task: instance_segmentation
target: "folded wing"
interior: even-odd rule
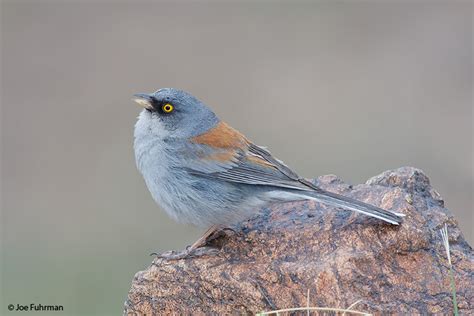
[[[220,123],[212,130],[203,135],[195,137],[185,152],[193,152],[195,158],[185,167],[186,171],[194,175],[219,180],[243,184],[267,186],[291,192],[295,197],[313,199],[323,203],[360,212],[367,215],[378,218],[396,225],[400,223],[402,214],[389,212],[380,208],[345,196],[323,190],[312,183],[300,177],[282,162],[274,157],[265,148],[255,145],[249,141],[240,133],[224,123]]]

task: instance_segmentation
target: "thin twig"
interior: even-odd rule
[[[347,309],[348,310],[350,310],[359,303],[362,302],[362,299],[359,300],[350,305]],[[344,316],[346,313],[345,311],[342,315]]]
[[[307,316],[310,316],[310,309],[309,311],[310,303],[309,299],[310,295],[310,289],[308,289],[307,292],[307,308],[308,308],[307,312]]]
[[[454,272],[451,260],[450,253],[450,247],[448,233],[447,226],[446,222],[444,226],[440,231],[440,232],[446,252],[447,260],[448,258],[449,270],[450,282],[452,294],[452,300],[454,308],[454,316],[458,316],[458,310],[456,294],[456,289],[454,276]]]
[[[284,312],[303,311],[307,310],[322,311],[330,311],[337,312],[341,313],[346,312],[359,315],[363,315],[370,316],[371,314],[363,312],[345,309],[334,308],[314,307],[298,307],[296,308],[291,308],[272,311],[266,312],[261,312],[257,314],[260,315],[267,315],[276,314]]]

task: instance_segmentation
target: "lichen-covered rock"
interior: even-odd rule
[[[125,314],[159,315],[164,314],[253,314],[258,312],[306,305],[309,289],[311,306],[345,308],[358,301],[357,310],[379,313],[436,313],[449,314],[453,311],[448,270],[448,263],[439,232],[440,228],[447,222],[457,291],[458,306],[461,313],[474,313],[474,252],[464,239],[455,219],[445,207],[442,198],[430,185],[428,177],[419,169],[407,167],[385,172],[353,188],[334,176],[322,176],[315,182],[324,189],[342,194],[391,210],[407,214],[401,226],[394,226],[366,216],[309,201],[274,205],[230,232],[212,241],[210,245],[218,249],[213,252],[203,249],[203,255],[174,261],[156,258],[148,269],[136,273],[125,306]]]

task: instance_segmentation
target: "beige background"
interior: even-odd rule
[[[182,248],[193,241],[201,232],[172,222],[155,205],[135,167],[132,146],[132,129],[139,110],[131,101],[132,93],[153,91],[160,87],[176,87],[188,90],[209,104],[223,118],[258,144],[269,146],[272,152],[305,177],[334,173],[354,185],[387,169],[410,165],[422,168],[445,199],[447,207],[456,215],[469,241],[473,242],[472,90],[473,82],[472,53],[472,3],[450,1],[434,4],[420,2],[298,3],[195,3],[61,1],[2,1],[2,72],[2,218],[2,301],[0,314],[6,313],[6,304],[63,304],[67,315],[120,314],[133,274],[150,263],[149,252]]]

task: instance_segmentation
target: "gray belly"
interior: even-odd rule
[[[147,185],[155,201],[173,218],[179,222],[205,227],[213,225],[231,225],[249,216],[259,208],[264,202],[256,191],[247,187],[217,180],[212,180],[191,175],[184,171],[170,171],[160,177],[146,180]]]
[[[234,224],[252,215],[265,203],[264,195],[262,190],[253,186],[243,185],[217,180],[208,179],[190,174],[183,169],[179,167],[162,146],[147,146],[147,150],[141,150],[141,146],[135,142],[135,151],[138,167],[154,200],[176,221],[203,227],[208,227],[212,225],[229,225]]]

